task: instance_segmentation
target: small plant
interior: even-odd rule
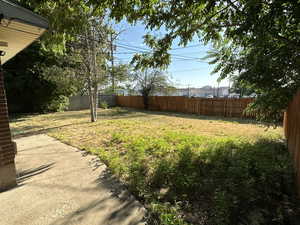
[[[107,102],[105,101],[101,101],[100,104],[100,108],[107,109],[109,108],[109,106]]]

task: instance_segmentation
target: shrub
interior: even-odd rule
[[[50,102],[45,107],[44,111],[49,112],[47,111],[54,112],[59,112],[63,111],[67,109],[69,104],[69,98],[65,96],[61,95],[55,98]]]
[[[105,101],[101,101],[100,104],[100,108],[107,109],[109,108],[107,107],[109,107],[107,102]]]

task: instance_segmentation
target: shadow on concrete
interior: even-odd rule
[[[33,177],[34,176],[38,175],[47,171],[52,168],[55,163],[49,163],[49,164],[38,166],[40,167],[24,170],[19,172],[18,170],[17,175],[17,183],[20,184],[25,181]]]
[[[127,191],[125,186],[124,186],[114,177],[110,171],[106,168],[100,173],[99,177],[95,181],[96,185],[92,188],[83,188],[74,186],[53,184],[38,184],[36,181],[27,185],[49,188],[53,190],[58,189],[66,191],[78,192],[78,194],[87,192],[91,191],[95,193],[99,193],[99,197],[74,211],[67,215],[54,221],[51,225],[61,225],[76,224],[86,220],[87,217],[92,216],[99,215],[99,224],[108,224],[113,225],[126,224],[133,225],[144,224],[145,218],[141,219],[135,216],[133,216],[137,209],[143,206]],[[109,191],[111,194],[107,196],[101,194],[105,190]],[[117,201],[121,203],[115,202]],[[141,213],[141,211],[137,211]]]

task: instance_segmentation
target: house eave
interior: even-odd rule
[[[44,29],[48,29],[49,28],[48,21],[44,18],[36,14],[31,11],[20,6],[7,0],[0,0],[0,15],[2,15],[3,19],[9,20],[10,21],[14,20],[19,22],[33,26],[39,27]]]
[[[0,51],[6,52],[1,58],[1,64],[3,64],[13,57],[29,45],[36,40],[47,30],[48,26],[47,20],[42,17],[37,15],[30,11],[9,1],[5,0],[0,0],[0,43],[3,43],[0,46]]]

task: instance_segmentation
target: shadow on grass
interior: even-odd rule
[[[139,115],[136,115],[137,111],[127,108],[123,108],[115,107],[117,108],[113,108],[104,110],[98,110],[97,114],[99,119],[106,119],[123,118],[127,118],[136,117]],[[86,110],[81,110],[83,111],[70,111],[63,114],[58,115],[55,115],[55,119],[58,120],[74,119],[85,118],[90,119],[90,112]]]
[[[130,161],[126,163],[128,167],[128,182],[133,192],[144,197],[147,202],[160,202],[160,204],[180,202],[180,211],[184,212],[186,220],[194,224],[201,220],[198,215],[205,215],[207,221],[203,224],[222,224],[226,225],[237,224],[253,224],[253,221],[261,225],[267,224],[272,225],[282,224],[297,225],[300,218],[299,200],[297,199],[293,168],[290,156],[283,142],[261,139],[254,143],[234,141],[230,140],[226,141],[222,140],[205,144],[205,149],[197,139],[187,139],[185,143],[181,140],[174,146],[167,150],[158,148],[147,147],[136,154],[136,150],[128,150],[134,152],[128,157]],[[145,158],[150,158],[149,151],[151,155],[161,155],[152,160],[151,164],[145,163]],[[175,147],[176,151],[170,151]],[[163,151],[171,152],[169,154]]]
[[[60,126],[52,127],[48,128],[44,128],[44,126],[28,126],[15,128],[11,128],[13,138],[16,139],[29,136],[41,134],[46,134],[51,131],[58,129],[75,125],[85,124],[89,122],[82,122],[80,123],[73,123]],[[37,130],[33,130],[33,131],[30,129],[39,129]]]
[[[177,117],[190,119],[205,120],[214,120],[222,122],[226,122],[242,124],[250,124],[261,125],[269,127],[269,126],[273,126],[273,124],[266,123],[257,121],[257,120],[249,118],[230,117],[218,116],[208,116],[195,114],[189,113],[184,113],[168,111],[164,111],[146,110],[130,108],[125,107],[121,109],[125,109],[129,111],[130,111],[142,113],[150,116],[153,115],[159,115]],[[282,126],[281,122],[280,124],[276,124],[276,126]]]
[[[160,115],[176,117],[191,119],[204,120],[214,120],[224,122],[230,122],[242,124],[263,124],[253,119],[243,118],[233,117],[213,116],[209,116],[193,114],[184,113],[176,112],[164,112],[148,110],[136,110],[137,112],[141,112],[146,114],[155,115]],[[267,125],[269,124],[265,124],[263,125]]]

